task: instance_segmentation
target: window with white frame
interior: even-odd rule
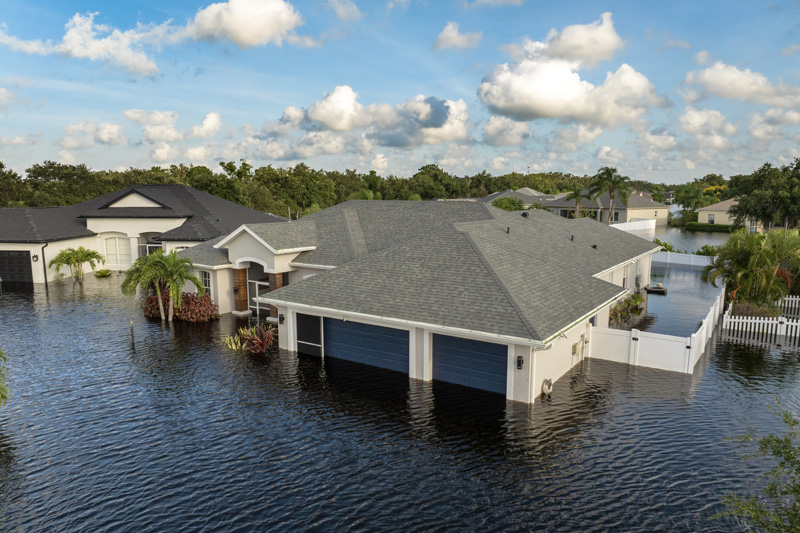
[[[211,288],[211,277],[209,271],[200,271],[200,278],[205,291],[210,294]]]
[[[714,213],[710,213],[708,216],[708,223],[711,224],[715,224],[715,215]]]
[[[106,262],[110,264],[119,265],[131,265],[131,257],[130,240],[125,237],[111,237],[105,239],[106,257]]]

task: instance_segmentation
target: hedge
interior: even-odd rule
[[[704,223],[694,222],[687,222],[684,228],[688,231],[704,231],[711,232],[730,233],[739,227],[733,225],[715,224]]]

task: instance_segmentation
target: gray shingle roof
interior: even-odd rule
[[[557,197],[556,195],[549,195],[532,189],[527,187],[525,187],[515,190],[508,189],[490,194],[483,198],[479,199],[480,202],[489,203],[499,198],[511,197],[519,199],[526,205],[530,205],[536,203],[542,203],[546,201],[551,200]]]
[[[189,259],[196,265],[210,266],[210,267],[231,265],[228,256],[227,249],[220,249],[214,248],[214,245],[226,236],[218,237],[178,252],[180,255]]]
[[[10,208],[0,209],[0,242],[43,242],[95,235],[86,228],[86,218],[188,218],[182,225],[160,235],[157,240],[172,241],[203,241],[229,233],[243,224],[252,223],[281,222],[287,219],[272,214],[262,213],[184,185],[170,184],[166,185],[134,185],[73,206],[42,208]],[[122,207],[108,208],[107,206],[133,192],[139,193],[164,207]]]
[[[614,202],[614,206],[615,210],[623,210],[629,208],[652,208],[659,209],[668,207],[664,204],[653,200],[635,191],[630,196],[627,205],[623,204],[617,196]],[[605,193],[594,200],[583,199],[580,204],[584,207],[589,206],[592,208],[609,208],[610,202],[609,193]],[[575,206],[575,200],[567,200],[565,196],[543,202],[543,206],[556,208],[561,207],[566,208]],[[588,193],[584,189],[583,194]]]
[[[310,247],[318,244],[316,224],[305,218],[298,221],[283,223],[273,223],[247,224],[248,228],[260,238],[276,250],[287,250]]]
[[[544,341],[623,292],[622,288],[592,276],[617,265],[657,249],[652,243],[589,219],[569,220],[543,211],[507,212],[481,204],[449,202],[349,202],[338,209],[333,208],[314,215],[318,249],[302,253],[295,262],[339,267],[270,293],[268,299],[522,338]],[[348,227],[354,219],[355,211],[369,254],[360,258],[352,251]],[[335,237],[331,243],[324,237],[327,233]],[[325,263],[332,257],[337,263]]]

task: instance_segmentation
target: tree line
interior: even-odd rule
[[[0,162],[0,207],[35,207],[73,205],[134,184],[184,184],[260,211],[295,217],[317,211],[351,199],[426,200],[437,198],[482,197],[498,191],[528,187],[546,193],[554,193],[580,186],[587,188],[592,178],[556,172],[523,174],[514,172],[495,177],[485,172],[470,176],[455,176],[434,165],[425,165],[409,178],[402,178],[392,175],[383,178],[375,172],[359,173],[354,170],[338,171],[317,170],[302,164],[287,168],[267,166],[255,168],[242,159],[239,163],[222,161],[218,173],[204,166],[173,165],[168,168],[113,170],[91,170],[85,165],[66,165],[50,161],[30,166],[23,177]]]

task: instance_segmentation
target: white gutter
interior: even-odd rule
[[[225,265],[220,265],[214,266],[197,263],[193,263],[192,266],[194,268],[198,268],[212,270],[216,270],[231,269],[235,266],[231,264]]]
[[[344,317],[361,318],[376,320],[381,320],[406,326],[421,327],[435,332],[465,334],[507,342],[538,348],[544,348],[546,344],[541,341],[504,335],[426,323],[391,317],[352,312],[286,301],[266,297],[255,297],[253,301],[275,305],[281,305],[295,309],[313,311],[331,314]]]
[[[298,267],[314,269],[325,270],[331,270],[336,268],[335,266],[310,264],[294,262],[293,261],[288,264],[293,267]]]
[[[661,246],[647,252],[641,254],[625,262],[617,264],[605,270],[593,275],[593,277],[598,278],[603,275],[611,272],[623,266],[625,266],[635,262],[646,255],[650,255],[656,253],[661,250]]]

